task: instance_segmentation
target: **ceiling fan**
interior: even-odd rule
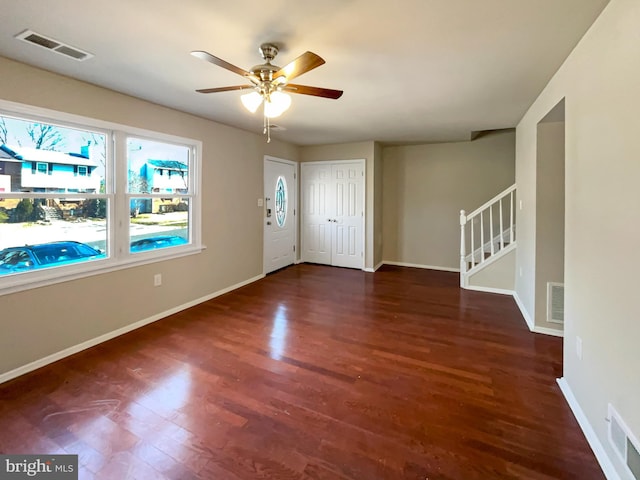
[[[271,63],[278,53],[278,46],[270,43],[260,45],[259,50],[265,63],[253,67],[248,71],[231,64],[205,51],[192,51],[191,55],[226,69],[245,78],[250,83],[242,85],[201,89],[195,90],[200,93],[212,93],[239,90],[254,90],[250,93],[242,95],[241,99],[244,106],[254,114],[262,104],[264,116],[264,132],[267,136],[267,142],[270,142],[270,126],[269,119],[280,115],[290,107],[291,99],[286,93],[295,93],[333,99],[339,99],[344,91],[289,83],[293,79],[325,63],[323,59],[313,52],[307,51],[282,68]]]

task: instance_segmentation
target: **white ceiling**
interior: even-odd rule
[[[292,108],[274,122],[287,129],[273,133],[273,137],[301,145],[375,140],[390,143],[468,140],[472,131],[513,128],[609,0],[326,0],[178,0],[0,0],[0,55],[250,131],[261,132],[263,119],[242,109],[239,91],[203,95],[194,89],[242,84],[242,77],[188,55],[191,50],[204,50],[244,69],[263,62],[256,48],[263,42],[275,42],[282,47],[273,64],[282,66],[307,50],[315,52],[328,63],[296,79],[295,83],[345,90],[339,101],[294,94]],[[96,55],[81,63],[13,38],[27,28]]]

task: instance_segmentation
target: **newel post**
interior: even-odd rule
[[[465,210],[460,210],[460,236],[461,240],[460,247],[460,283],[461,287],[464,287],[464,275],[467,270],[467,265],[465,260],[466,254],[466,248],[465,227],[467,219]]]

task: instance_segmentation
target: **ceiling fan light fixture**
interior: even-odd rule
[[[291,104],[291,97],[287,94],[277,91],[270,94],[269,102],[265,98],[264,107],[264,113],[267,118],[275,118],[279,116],[289,108]]]
[[[242,95],[241,98],[242,103],[246,109],[252,113],[255,113],[261,104],[263,100],[262,95],[256,91],[246,94]]]

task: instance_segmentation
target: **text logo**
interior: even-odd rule
[[[23,480],[36,479],[59,480],[78,480],[78,455],[0,455],[0,480]]]

